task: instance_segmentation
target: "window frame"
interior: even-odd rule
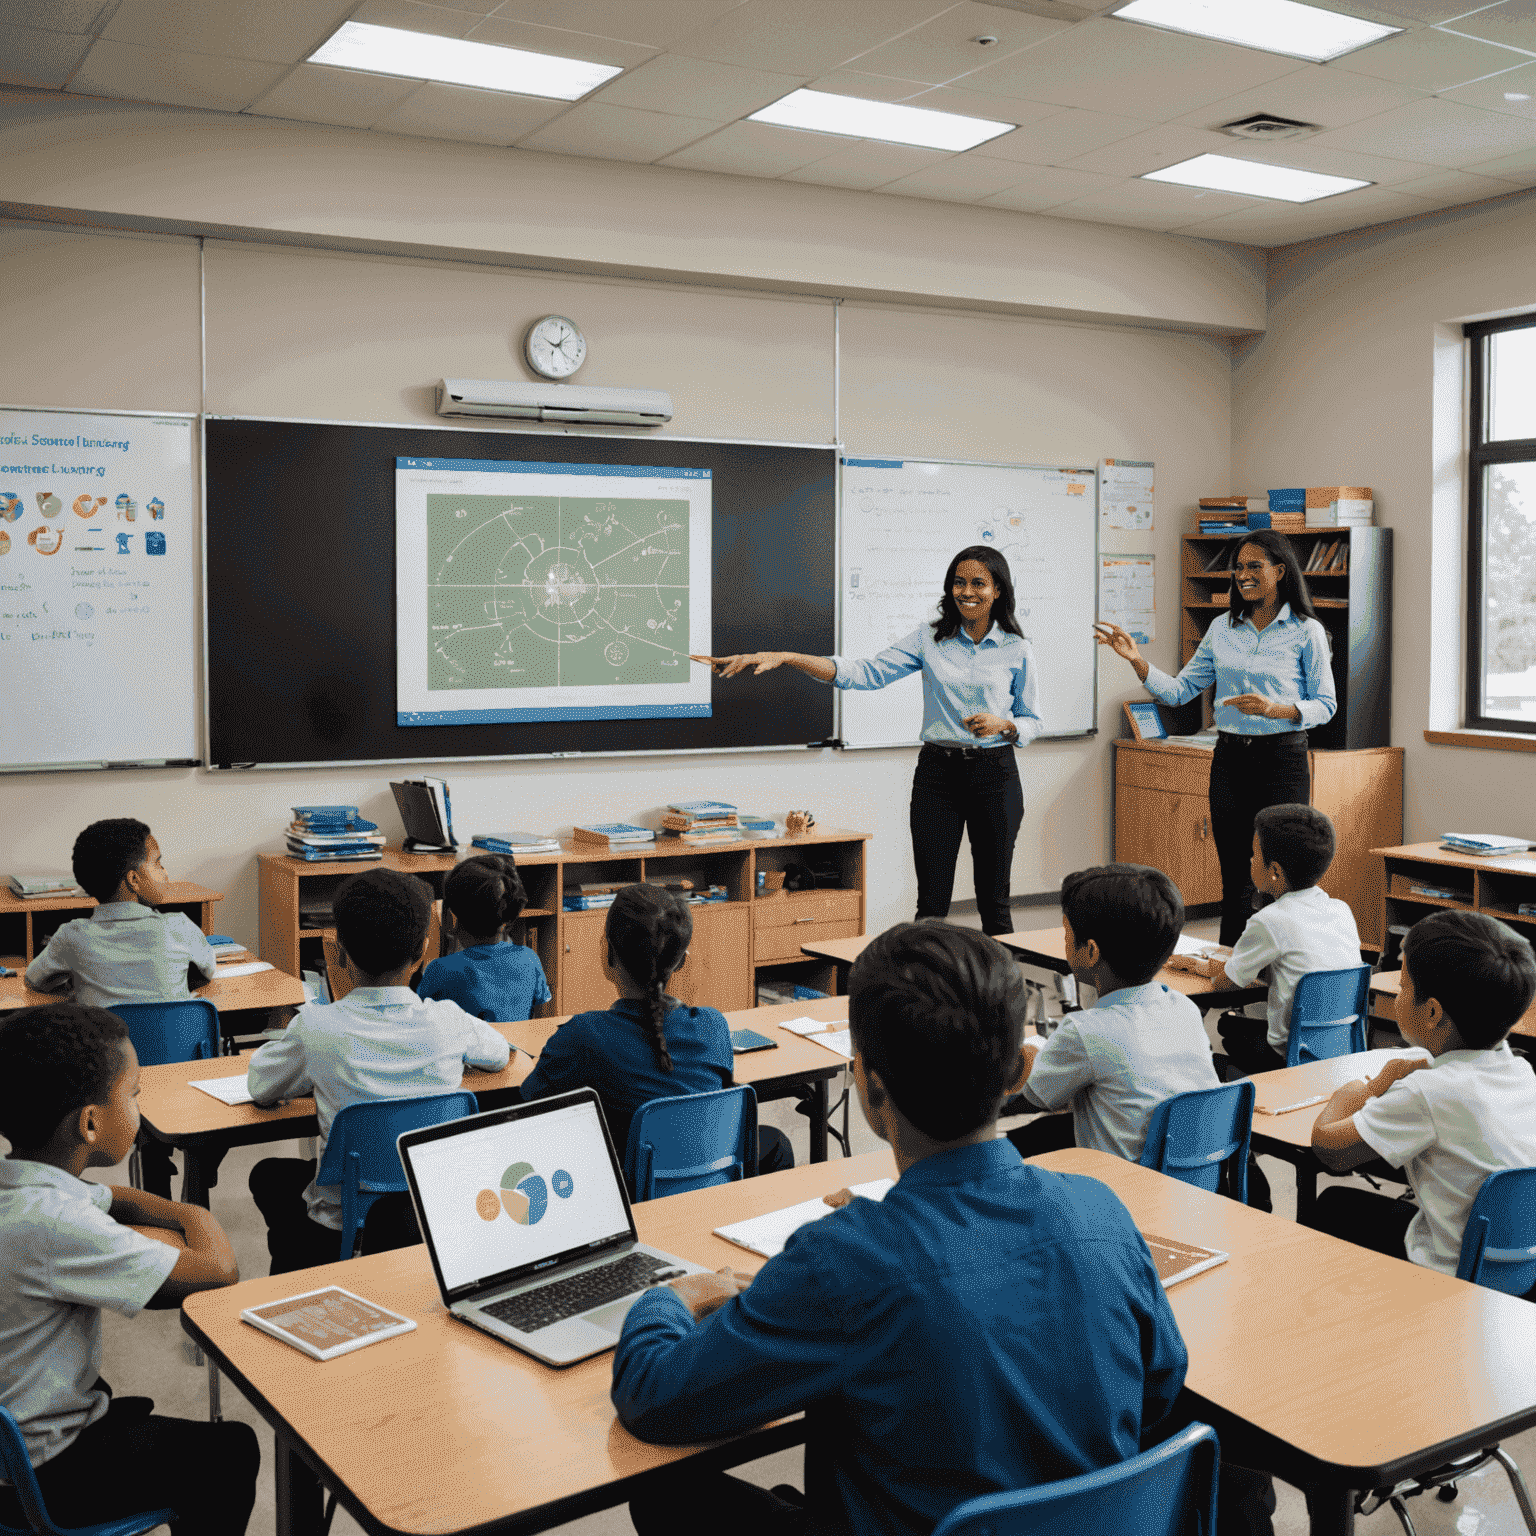
[[[1536,720],[1525,721],[1484,714],[1484,617],[1485,523],[1484,488],[1485,472],[1492,465],[1515,462],[1536,462],[1536,438],[1492,440],[1488,437],[1490,392],[1489,379],[1490,338],[1506,331],[1536,329],[1536,312],[1501,319],[1465,324],[1462,331],[1470,350],[1470,398],[1468,464],[1466,601],[1467,605],[1464,725],[1466,729],[1536,736]]]

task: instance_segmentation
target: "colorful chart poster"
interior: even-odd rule
[[[1154,526],[1155,463],[1148,461],[1136,461],[1124,459],[1105,459],[1100,462],[1099,479],[1100,506],[1103,528],[1150,532]]]
[[[1120,625],[1141,644],[1155,639],[1155,561],[1151,554],[1102,555],[1098,612],[1101,621]]]

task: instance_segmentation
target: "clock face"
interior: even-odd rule
[[[525,357],[530,367],[541,376],[552,379],[564,379],[575,373],[585,360],[587,349],[585,339],[574,323],[565,317],[552,315],[535,322],[528,331],[525,340]]]

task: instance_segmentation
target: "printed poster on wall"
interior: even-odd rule
[[[1146,643],[1155,638],[1155,562],[1152,554],[1102,555],[1101,562],[1098,614],[1100,621],[1115,623],[1129,632],[1138,643]]]
[[[1124,459],[1105,459],[1100,462],[1099,491],[1102,525],[1106,529],[1151,532],[1154,526],[1155,464],[1151,461],[1135,461]]]

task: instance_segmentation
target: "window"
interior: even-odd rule
[[[1469,460],[1468,665],[1467,728],[1536,733],[1536,314],[1516,318],[1469,325],[1464,329],[1471,345],[1471,442]]]

